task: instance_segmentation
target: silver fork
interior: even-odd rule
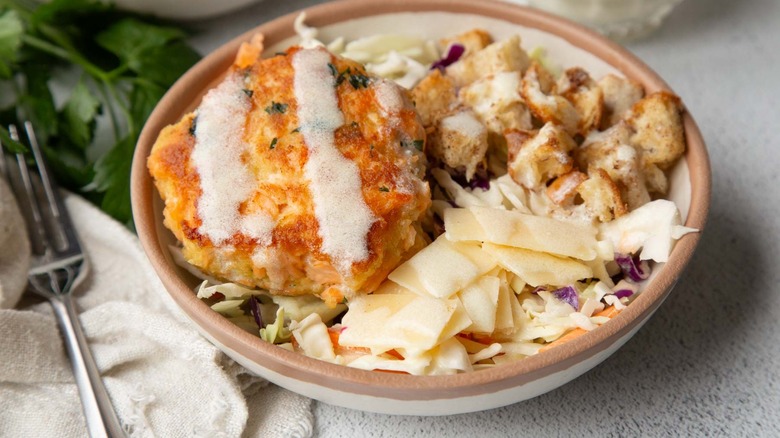
[[[87,270],[87,261],[81,249],[75,230],[54,182],[50,177],[31,123],[27,121],[24,126],[29,146],[32,152],[37,172],[30,169],[24,154],[11,155],[3,153],[1,170],[9,180],[20,208],[25,217],[33,255],[28,277],[30,289],[49,300],[59,323],[72,366],[86,420],[87,429],[91,437],[121,437],[126,436],[119,422],[88,346],[70,292],[79,284]],[[13,124],[8,128],[13,140],[20,141],[20,135]],[[9,158],[10,164],[4,161]]]

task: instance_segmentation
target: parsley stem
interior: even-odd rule
[[[80,66],[88,73],[94,77],[102,81],[108,79],[105,72],[91,63],[80,55],[44,40],[27,34],[22,35],[22,41],[26,44],[51,55]]]
[[[111,99],[107,90],[112,89],[111,85],[105,82],[97,82],[97,87],[105,102],[108,112],[116,141],[119,142],[121,139],[121,132],[117,115],[113,105],[111,105]]]

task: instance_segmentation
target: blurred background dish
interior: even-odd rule
[[[611,38],[623,42],[644,37],[656,30],[670,13],[682,0],[521,0],[516,3],[526,3],[531,6],[571,19],[594,29]]]
[[[183,2],[180,0],[114,0],[114,2],[119,8],[130,11],[154,15],[159,17],[177,20],[194,20],[212,18],[241,8],[260,0],[221,0],[217,1],[209,0],[190,0]]]

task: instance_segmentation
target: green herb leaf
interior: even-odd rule
[[[131,219],[130,198],[130,189],[129,178],[131,165],[135,144],[135,138],[129,136],[124,138],[96,162],[94,167],[95,173],[93,183],[95,191],[104,193],[101,204],[101,208],[110,215],[123,222],[127,222]]]
[[[327,65],[330,71],[333,76],[337,76],[338,75],[338,71],[334,64],[330,63],[327,64]]]
[[[50,69],[43,66],[39,68],[29,65],[24,67],[24,72],[27,80],[26,93],[21,96],[18,102],[22,108],[20,117],[30,120],[35,127],[37,136],[40,143],[47,143],[50,137],[56,135],[58,131],[57,118],[57,112],[55,108],[54,100],[48,85],[48,81],[50,77]]]
[[[385,187],[386,186],[381,186],[379,189],[379,191],[384,192],[389,192],[389,188]]]
[[[73,145],[82,150],[86,149],[92,140],[96,125],[96,117],[100,112],[101,104],[94,96],[86,86],[83,81],[80,81],[73,90],[61,113],[61,131],[69,138]]]
[[[22,43],[22,36],[24,32],[23,24],[17,12],[12,10],[8,10],[0,14],[0,78],[7,79],[11,78],[12,74],[12,67],[18,57],[18,53]]]
[[[10,153],[23,153],[27,152],[27,147],[21,143],[17,141],[12,139],[8,130],[4,126],[0,126],[0,144],[7,149]],[[0,159],[4,159],[1,156]]]
[[[269,115],[278,114],[282,114],[286,112],[288,105],[283,103],[280,103],[272,101],[270,105],[265,108],[265,113],[266,111]]]
[[[182,39],[186,36],[180,29],[158,26],[142,22],[132,18],[127,18],[118,22],[96,36],[96,42],[102,47],[114,54],[124,63],[139,66],[146,63],[143,58],[149,54],[149,52],[164,46],[170,42]],[[168,62],[162,64],[160,68],[168,68]]]
[[[170,86],[201,58],[192,48],[191,48],[183,42],[179,41],[163,46],[153,47],[144,51],[141,58],[131,60],[128,64],[131,69],[137,74],[162,86],[166,87]]]
[[[349,78],[349,82],[352,87],[356,90],[360,88],[367,88],[371,79],[368,76],[358,73],[354,74],[351,74]]]
[[[278,138],[274,137],[271,142],[270,145],[269,149],[273,149],[275,148],[278,141]]]
[[[301,127],[300,126],[291,131],[291,133],[296,133],[300,132]]]
[[[413,145],[418,151],[422,151],[423,149],[424,144],[424,140],[420,139],[417,139],[413,141]]]

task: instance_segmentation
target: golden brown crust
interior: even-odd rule
[[[492,38],[489,33],[482,29],[476,29],[476,28],[455,36],[441,39],[439,42],[440,47],[445,51],[452,43],[458,43],[464,46],[465,50],[464,56],[467,56],[485,48],[493,42]]]
[[[662,169],[667,169],[682,155],[685,149],[685,141],[681,115],[682,111],[682,104],[679,97],[666,91],[661,91],[649,95],[637,102],[632,108],[629,116],[626,120],[634,132],[631,138],[631,143],[641,149],[646,163],[656,165]]]
[[[421,180],[424,173],[424,156],[414,149],[425,136],[420,120],[408,100],[398,116],[397,123],[389,123],[375,91],[375,85],[380,79],[372,78],[368,87],[355,87],[346,80],[336,87],[339,106],[346,123],[335,131],[335,145],[342,155],[356,163],[362,184],[363,198],[376,218],[367,235],[368,259],[352,265],[352,275],[342,279],[328,255],[322,252],[322,241],[311,195],[303,170],[308,156],[308,149],[298,128],[297,103],[294,94],[292,56],[300,48],[291,48],[286,55],[258,60],[245,68],[234,67],[233,71],[245,75],[252,108],[246,118],[244,140],[252,149],[241,157],[257,178],[256,192],[238,208],[242,215],[259,210],[271,216],[276,222],[270,247],[263,247],[255,240],[238,232],[217,246],[198,231],[201,223],[196,206],[201,195],[198,173],[190,159],[196,141],[193,126],[198,122],[194,114],[187,114],[176,124],[165,128],[161,133],[148,160],[148,166],[165,204],[165,224],[183,244],[184,257],[203,271],[222,279],[287,295],[318,294],[335,287],[327,296],[332,300],[340,293],[371,291],[414,245],[416,229],[412,225],[428,207],[430,200],[428,185]],[[367,73],[358,63],[334,57],[332,63],[338,72]],[[254,56],[255,50],[249,44],[236,61],[243,67]],[[265,111],[275,102],[287,105],[284,112]]]

